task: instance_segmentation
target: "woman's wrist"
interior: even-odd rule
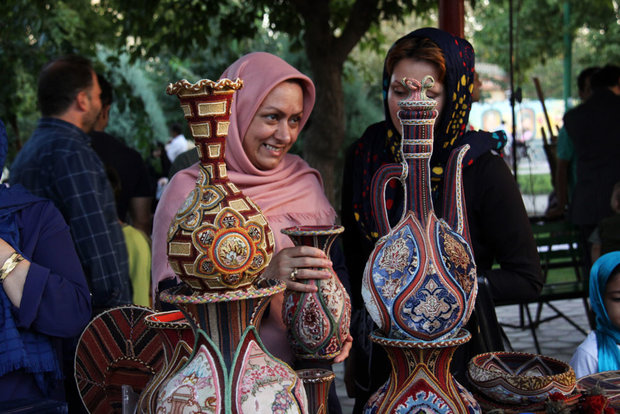
[[[0,268],[0,283],[4,282],[5,280],[13,271],[25,258],[20,254],[13,250],[13,253],[5,260]]]

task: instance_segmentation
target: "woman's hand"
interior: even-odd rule
[[[334,358],[333,363],[335,364],[343,362],[348,358],[353,342],[353,337],[349,334],[342,346],[342,348],[340,354]]]
[[[308,246],[296,246],[283,249],[274,256],[262,276],[265,278],[276,279],[284,281],[288,289],[301,292],[316,292],[318,287],[308,284],[298,282],[300,281],[314,279],[328,279],[332,275],[327,269],[332,267],[332,263],[322,250]]]

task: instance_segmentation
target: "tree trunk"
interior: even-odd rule
[[[312,74],[317,93],[315,107],[304,137],[303,148],[304,156],[310,165],[318,169],[323,177],[325,192],[332,205],[338,209],[337,196],[340,182],[335,182],[337,155],[344,141],[345,131],[344,95],[342,77],[344,63],[352,49],[377,17],[378,0],[356,0],[351,8],[347,23],[339,36],[334,36],[333,29],[330,24],[330,0],[315,0],[311,3],[304,0],[298,0],[294,2],[305,23],[304,42],[306,51],[312,70]]]
[[[344,119],[344,98],[342,82],[342,64],[326,59],[321,62],[311,61],[313,72],[313,78],[317,91],[315,108],[305,133],[303,145],[304,156],[307,162],[321,173],[324,183],[325,192],[332,205],[336,208],[336,190],[340,183],[335,182],[335,171],[338,152],[343,143],[345,132]]]

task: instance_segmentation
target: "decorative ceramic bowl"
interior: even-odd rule
[[[525,353],[511,352],[492,352],[478,355],[471,359],[468,368],[468,375],[470,380],[482,394],[498,402],[506,404],[531,404],[544,401],[549,394],[557,392],[567,396],[573,393],[576,387],[576,377],[574,371],[567,363],[547,356]]]

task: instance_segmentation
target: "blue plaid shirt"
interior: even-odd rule
[[[122,230],[117,216],[113,193],[101,161],[90,145],[90,137],[75,125],[56,118],[41,118],[36,129],[17,156],[10,168],[10,182],[21,184],[36,195],[51,199],[69,224],[72,237],[91,291],[93,308],[106,308],[131,303],[132,294],[128,266],[128,256]]]

